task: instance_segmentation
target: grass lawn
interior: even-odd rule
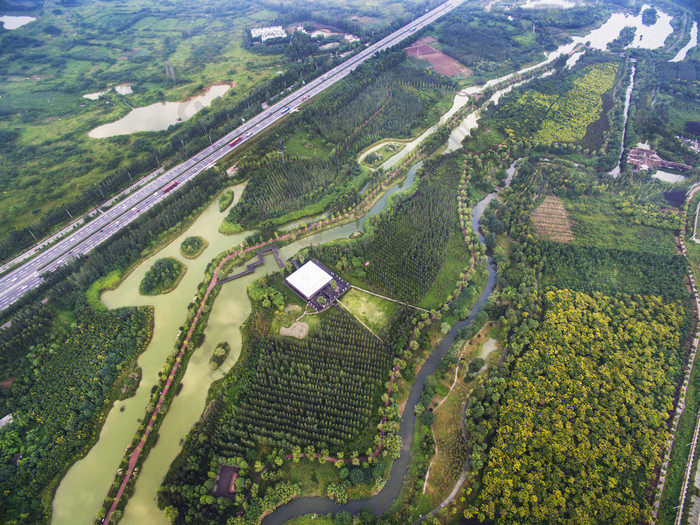
[[[297,309],[286,312],[277,312],[272,320],[270,332],[271,334],[278,335],[281,327],[289,327],[303,314],[303,306],[302,309]],[[309,334],[314,333],[319,328],[322,314],[308,314],[303,316],[299,321],[306,323],[309,327]]]
[[[336,483],[340,482],[338,471],[334,464],[329,462],[321,463],[317,461],[312,462],[305,458],[301,458],[297,464],[290,461],[286,461],[282,469],[286,474],[284,478],[293,483],[300,483],[302,486],[300,496],[312,496],[316,495],[325,497],[326,487],[331,483]]]
[[[372,168],[377,168],[389,158],[397,154],[405,148],[405,144],[392,141],[387,143],[382,147],[364,157],[363,164]]]
[[[382,329],[397,309],[396,303],[365,293],[355,289],[351,289],[344,294],[341,300],[346,307],[375,333]]]
[[[581,197],[575,201],[564,200],[575,238],[573,243],[583,245],[626,250],[632,250],[672,255],[676,253],[674,234],[670,230],[635,224],[629,218],[619,215],[612,200],[604,196]]]
[[[297,156],[303,158],[328,158],[331,152],[329,148],[321,142],[320,138],[316,137],[309,137],[303,130],[299,130],[285,141],[284,146],[287,154]]]

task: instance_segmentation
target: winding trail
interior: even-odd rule
[[[233,252],[220,261],[215,270],[185,338],[176,357],[175,362],[169,373],[163,389],[160,394],[148,424],[139,442],[130,455],[126,472],[103,523],[109,525],[112,514],[117,508],[138,463],[141,454],[155,424],[158,416],[165,401],[189,342],[196,328],[204,308],[212,291],[219,283],[219,273],[224,264],[235,258],[257,250],[272,251],[270,246],[277,242],[282,242],[315,230],[320,230],[326,227],[351,218],[357,214],[363,213],[374,201],[379,193],[388,187],[398,174],[401,169],[397,168],[383,181],[375,185],[374,189],[359,203],[352,210],[333,218],[324,219],[306,227],[292,230],[278,237]],[[421,155],[421,151],[417,150],[403,162],[402,167],[411,162]],[[380,444],[375,454],[382,449]]]

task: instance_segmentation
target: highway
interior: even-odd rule
[[[6,308],[30,290],[40,286],[43,274],[63,265],[71,259],[88,253],[164,198],[177,191],[198,174],[297,108],[310,98],[327,89],[348,75],[361,64],[376,53],[392,47],[461,4],[463,0],[449,0],[441,5],[341,63],[332,70],[304,85],[184,162],[166,171],[157,170],[142,179],[120,194],[124,198],[103,212],[94,210],[88,214],[92,217],[87,223],[77,226],[81,221],[76,222],[37,244],[0,268],[0,272],[12,266],[17,267],[0,278],[0,311]],[[179,185],[165,194],[161,189],[176,180]],[[118,197],[113,197],[109,203],[114,203]],[[240,136],[235,145],[229,144]]]

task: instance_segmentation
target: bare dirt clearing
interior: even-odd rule
[[[568,243],[574,240],[574,237],[564,204],[559,198],[552,196],[547,196],[543,202],[532,214],[533,225],[539,238],[548,240]]]
[[[295,337],[301,339],[305,338],[308,334],[309,330],[309,326],[307,323],[298,321],[293,323],[290,327],[280,327],[279,333],[283,336],[290,336]]]

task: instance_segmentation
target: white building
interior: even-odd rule
[[[275,38],[284,38],[288,36],[286,31],[280,26],[270,26],[268,27],[264,27],[254,28],[250,30],[252,38],[260,38],[263,42],[268,39]]]
[[[333,277],[313,261],[309,261],[285,279],[286,284],[308,301],[331,281]]]

